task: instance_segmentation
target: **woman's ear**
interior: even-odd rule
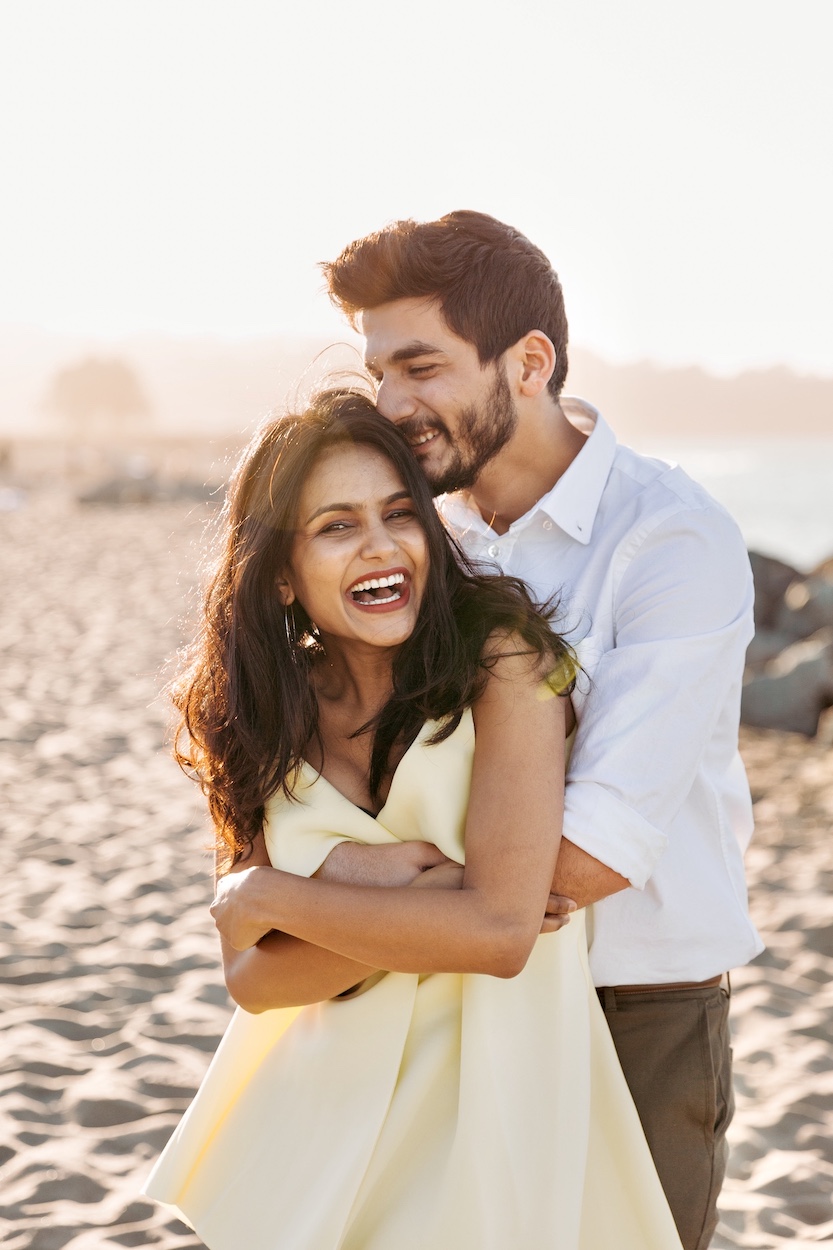
[[[288,579],[284,577],[279,577],[276,582],[276,588],[280,599],[283,606],[288,607],[295,601],[295,593]]]

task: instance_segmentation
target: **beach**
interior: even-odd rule
[[[208,906],[212,893],[211,837],[198,788],[172,762],[166,742],[171,717],[162,691],[195,609],[203,533],[216,515],[216,504],[174,503],[112,508],[78,506],[66,490],[40,488],[0,514],[0,555],[5,593],[0,623],[4,660],[0,676],[0,773],[4,787],[0,927],[0,1218],[0,1244],[10,1250],[85,1250],[107,1246],[156,1246],[164,1250],[196,1250],[202,1244],[187,1228],[140,1194],[143,1181],[201,1079],[231,1012]],[[741,740],[755,802],[757,832],[747,858],[752,911],[768,949],[752,966],[732,973],[737,1112],[731,1134],[732,1158],[714,1250],[815,1246],[833,1240],[833,987],[833,851],[833,720],[828,712],[818,739],[744,729]]]

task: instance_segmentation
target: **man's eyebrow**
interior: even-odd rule
[[[392,364],[396,364],[426,355],[446,355],[443,349],[433,344],[418,340],[414,340],[393,352],[389,359]],[[365,365],[368,371],[375,376],[380,375],[381,371],[375,359],[366,359]]]
[[[363,505],[355,502],[333,502],[325,505],[313,512],[303,524],[308,525],[320,516],[330,512],[353,512],[360,511]],[[410,498],[411,494],[406,488],[392,494],[383,500],[383,506],[388,506],[397,500]]]
[[[398,363],[428,354],[445,354],[438,346],[421,341],[415,340],[392,353],[390,358],[393,363]]]

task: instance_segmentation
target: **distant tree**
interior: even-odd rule
[[[79,441],[122,436],[132,429],[136,420],[144,418],[150,413],[150,407],[138,376],[128,364],[117,358],[101,358],[91,357],[58,371],[52,379],[45,398],[45,406],[63,420],[71,437]]]

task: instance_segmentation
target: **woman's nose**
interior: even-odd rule
[[[368,525],[364,538],[362,553],[363,558],[385,558],[397,550],[397,543],[394,536],[381,519]]]

